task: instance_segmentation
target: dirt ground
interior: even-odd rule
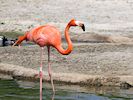
[[[54,3],[53,0],[11,0],[13,1],[5,0],[0,0],[0,31],[21,31],[23,32],[28,30],[31,29],[36,26],[41,25],[48,23],[56,25],[62,32],[67,23],[73,18],[80,20],[84,22],[86,27],[86,32],[94,32],[100,34],[114,34],[128,36],[132,36],[133,30],[133,1],[131,0],[85,0],[81,2],[81,0],[70,0],[72,1],[64,0],[54,0]],[[78,33],[80,33],[83,31],[78,28],[72,28],[71,31]]]
[[[131,84],[132,86],[133,67],[132,69],[133,61],[133,44],[124,44],[104,43],[74,43],[74,50],[70,55],[66,56],[61,55],[54,49],[51,50],[52,54],[51,55],[51,64],[53,72],[54,73],[55,73],[55,77],[60,77],[60,75],[60,74],[65,73],[64,77],[63,74],[61,77],[63,77],[61,80],[64,81],[73,80],[75,83],[79,81],[80,82],[85,79],[92,78],[98,79],[97,78],[97,76],[101,78],[101,77],[108,78],[106,77],[111,77],[110,81],[114,80],[114,76],[119,78],[124,76],[125,78],[119,82],[126,82]],[[8,67],[6,68],[9,72],[15,69],[7,68],[9,67],[14,65],[14,67],[13,68],[17,65],[26,68],[32,68],[31,70],[35,69],[37,74],[39,70],[40,60],[40,48],[37,46],[33,45],[31,46],[22,46],[21,48],[15,47],[1,47],[0,50],[0,60],[1,64],[3,64]],[[47,50],[46,48],[44,49],[43,66],[44,74],[48,75],[47,70]],[[16,67],[20,73],[19,74],[23,73],[24,76],[28,75],[27,72],[19,71],[19,67]],[[88,76],[90,77],[84,76],[82,79],[82,75],[90,75]],[[66,80],[68,76],[70,78],[71,75],[71,79]],[[107,82],[103,83],[103,84],[107,84],[109,82],[105,83]],[[1,70],[2,68],[3,65],[1,65]],[[75,78],[75,77],[79,77],[80,78]],[[114,83],[112,82],[111,86]],[[55,78],[55,80],[59,80],[57,79]],[[56,74],[57,72],[59,75]],[[17,73],[13,74],[16,75],[16,74]],[[32,76],[33,78],[33,73]],[[129,77],[131,78],[126,78]]]
[[[51,65],[54,72],[59,73],[57,72],[75,73],[79,73],[93,75],[133,75],[133,67],[132,69],[133,61],[133,44],[120,44],[100,43],[75,43],[74,46],[74,51],[69,55],[65,56],[60,54],[54,49],[51,50]],[[1,54],[0,58],[0,62],[2,63],[13,64],[35,69],[38,69],[40,64],[40,48],[37,46],[24,46],[19,49],[18,47],[1,47],[0,50],[0,54]],[[44,58],[43,56],[44,61],[44,65],[43,67],[46,72],[47,70],[47,48],[45,48],[44,51]]]

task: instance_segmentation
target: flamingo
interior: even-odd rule
[[[83,30],[84,31],[85,31],[85,27],[83,23],[83,22],[75,20],[76,19],[72,19],[67,25],[65,29],[65,37],[68,44],[68,48],[67,49],[63,49],[61,39],[61,34],[57,28],[51,25],[45,24],[47,25],[40,26],[35,28],[30,31],[26,32],[24,36],[20,36],[17,41],[13,44],[13,46],[18,45],[20,45],[23,40],[28,40],[33,42],[40,46],[41,48],[40,70],[39,74],[40,76],[40,100],[42,100],[42,75],[43,77],[42,68],[42,63],[43,47],[46,46],[47,46],[48,54],[48,71],[51,82],[53,93],[54,94],[55,94],[55,90],[53,82],[51,67],[50,62],[50,48],[51,46],[57,49],[57,51],[63,55],[67,55],[70,54],[73,49],[72,43],[69,35],[69,32],[68,32],[71,26],[78,26],[82,28]]]

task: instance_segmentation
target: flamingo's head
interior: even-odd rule
[[[78,26],[82,28],[83,30],[84,32],[85,30],[85,26],[83,22],[82,21],[78,21],[74,19],[73,18],[70,22],[71,26]]]

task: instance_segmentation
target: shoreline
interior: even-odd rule
[[[112,76],[96,75],[89,75],[73,73],[53,73],[53,77],[54,83],[59,84],[66,84],[75,85],[90,86],[94,86],[98,87],[105,86],[111,86],[124,88],[128,88],[133,87],[133,76],[127,76],[129,75],[123,76],[125,75],[117,76]],[[19,66],[8,64],[0,63],[0,69],[1,75],[0,79],[13,79],[29,81],[39,81],[39,78],[36,78],[35,76],[38,72],[39,71],[30,68],[26,68]],[[49,77],[47,73],[43,71],[44,75],[43,76],[43,80],[46,82],[50,82]],[[20,71],[21,69],[21,73]],[[3,77],[2,75],[3,73]],[[7,76],[4,76],[5,75]]]
[[[133,86],[133,72],[132,74],[133,68],[132,69],[133,61],[133,43],[82,43],[78,42],[73,44],[74,46],[74,50],[70,55],[64,56],[59,54],[55,49],[51,48],[51,58],[53,74],[54,83],[61,84],[70,84],[75,85],[90,86],[94,86],[98,87],[103,86],[116,86],[124,88],[128,88]],[[39,79],[40,78],[35,78],[35,75],[38,74],[38,71],[40,59],[40,50],[39,46],[33,45],[26,45],[25,47],[23,43],[21,47],[22,48],[7,46],[9,47],[1,47],[0,50],[1,59],[0,60],[0,72],[1,74],[5,74],[7,76],[4,76],[0,75],[2,80],[2,76],[5,79],[12,79],[23,80],[38,81]],[[47,73],[47,52],[46,48],[44,48],[44,52],[43,61],[44,64],[43,68],[46,72],[44,72],[44,80],[48,82],[49,82],[49,78]],[[63,48],[67,47],[67,45],[63,43]]]

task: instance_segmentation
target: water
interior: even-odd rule
[[[103,88],[104,87],[96,88],[93,87],[93,88],[77,86],[67,85],[56,85],[56,93],[54,97],[54,98],[53,98],[51,88],[49,87],[52,87],[48,84],[44,83],[43,86],[45,85],[44,89],[43,90],[43,100],[52,100],[52,97],[53,99],[53,100],[133,100],[133,90],[132,88],[127,90],[123,89],[109,87]],[[26,82],[11,80],[0,80],[0,100],[39,100],[39,83],[37,82]]]

